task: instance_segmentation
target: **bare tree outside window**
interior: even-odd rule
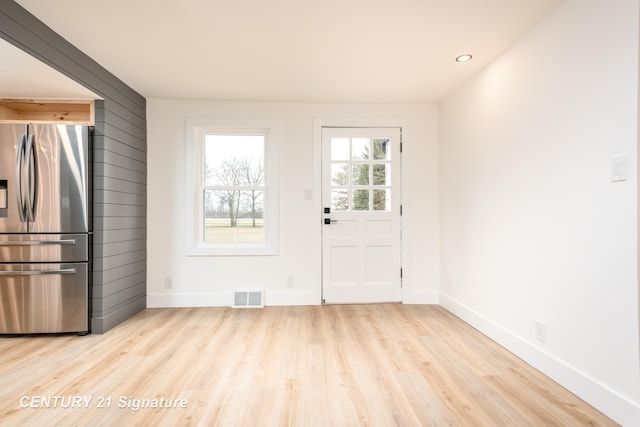
[[[221,204],[226,206],[230,222],[229,227],[238,227],[238,216],[240,205],[241,192],[237,189],[242,185],[242,178],[241,163],[235,158],[226,158],[221,163],[213,172],[216,178],[226,189],[218,191],[216,194]]]
[[[264,167],[262,159],[256,162],[253,161],[253,158],[248,158],[246,157],[239,162],[240,172],[245,181],[247,186],[252,187],[250,191],[249,201],[252,221],[252,227],[256,228],[256,221],[258,213],[258,209],[261,205],[263,194],[263,192],[255,189],[264,186]]]
[[[257,243],[264,242],[264,216],[265,172],[264,163],[265,135],[209,135],[205,136],[204,177],[204,241],[211,243]]]

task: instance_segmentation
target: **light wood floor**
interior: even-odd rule
[[[615,423],[481,334],[440,307],[386,304],[354,306],[274,307],[259,309],[203,308],[185,309],[149,309],[104,335],[40,337],[0,337],[0,425],[15,426],[110,426],[155,425],[284,426],[608,426]],[[73,396],[91,400],[87,408],[23,408],[20,404],[40,406],[39,395],[68,407]],[[137,403],[135,399],[148,399],[146,405],[164,404],[157,399],[186,399],[186,407],[174,409],[119,407]]]

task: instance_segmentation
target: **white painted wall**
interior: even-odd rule
[[[441,304],[448,308],[624,425],[640,425],[640,397],[637,254],[638,32],[639,5],[637,0],[566,0],[556,11],[479,75],[447,99],[441,107],[440,179],[441,267]],[[624,154],[629,158],[629,181],[611,182],[610,156]],[[546,324],[547,335],[545,344],[536,339],[536,320]]]
[[[321,302],[320,167],[320,145],[317,124],[402,126],[405,152],[403,160],[404,237],[403,246],[405,274],[403,300],[407,303],[437,303],[439,261],[438,256],[438,113],[435,105],[371,105],[260,103],[166,100],[151,99],[147,101],[148,115],[148,307],[227,306],[231,304],[232,290],[240,288],[264,288],[266,305],[313,305]],[[185,222],[191,219],[186,216],[185,123],[187,118],[258,119],[276,120],[281,123],[282,140],[278,141],[280,173],[279,192],[280,230],[278,256],[186,257],[185,252]],[[165,276],[173,276],[173,289],[165,289]],[[287,277],[295,277],[295,288],[287,288]],[[305,200],[305,190],[312,190],[312,200]]]

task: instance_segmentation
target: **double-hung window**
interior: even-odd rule
[[[187,253],[191,255],[269,255],[277,253],[277,164],[276,149],[277,125],[269,121],[187,120],[187,181],[190,197],[188,201],[190,221],[187,227],[188,242]]]

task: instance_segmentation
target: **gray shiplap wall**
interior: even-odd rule
[[[93,333],[103,333],[132,316],[146,307],[146,140],[146,100],[116,77],[64,39],[12,0],[0,0],[0,37],[28,53],[104,98],[96,102],[95,115],[94,179],[94,263],[91,328]],[[89,25],[91,17],[87,17]]]

